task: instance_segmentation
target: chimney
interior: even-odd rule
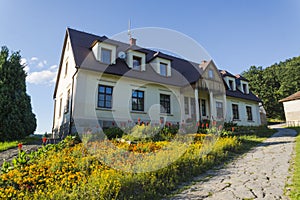
[[[207,61],[206,60],[202,60],[201,63],[203,65],[207,63]]]
[[[132,46],[136,45],[136,39],[134,38],[130,38],[129,42],[130,44],[130,46]]]

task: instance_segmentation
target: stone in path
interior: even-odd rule
[[[225,200],[261,199],[273,200],[278,199],[289,199],[283,194],[284,187],[289,173],[290,161],[294,146],[296,131],[290,129],[278,128],[278,132],[253,149],[249,152],[233,161],[222,169],[208,171],[205,176],[200,179],[195,185],[171,198],[172,200],[185,199],[202,199]]]

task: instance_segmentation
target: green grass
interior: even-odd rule
[[[33,144],[40,143],[41,139],[41,138],[37,136],[29,137],[29,136],[25,138],[20,140],[5,142],[0,142],[0,152],[13,148],[17,147],[18,145],[18,143],[27,144]]]
[[[292,182],[288,187],[292,188],[289,194],[289,195],[292,200],[296,200],[300,199],[300,133],[300,127],[296,127],[298,128],[290,128],[297,131],[298,135],[296,139],[296,144],[295,149],[296,157],[295,155],[293,166],[290,168],[293,169]]]
[[[12,148],[17,147],[18,143],[18,141],[13,141],[9,142],[0,142],[0,152],[7,150]]]

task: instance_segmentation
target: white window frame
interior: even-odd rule
[[[146,69],[146,55],[144,53],[136,51],[130,50],[127,53],[127,65],[132,69],[138,71],[145,71]],[[133,57],[137,57],[141,58],[141,63],[140,70],[136,69],[133,68]]]
[[[110,61],[111,61],[109,64],[115,64],[116,62],[116,46],[108,43],[102,42],[98,42],[93,46],[92,50],[96,59],[97,61],[98,59],[98,61],[103,63],[102,61],[101,59],[102,51],[101,53],[102,49],[112,50],[111,51],[111,57]],[[105,64],[106,64],[108,63],[104,63]]]
[[[171,73],[172,69],[171,71],[171,62],[170,60],[158,57],[156,58],[151,62],[155,65],[152,65],[157,73],[162,76],[160,70],[160,64],[163,63],[167,65],[167,69],[166,72],[167,72],[166,76],[163,77],[171,77],[172,74]]]

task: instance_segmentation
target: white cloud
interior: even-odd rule
[[[27,65],[27,59],[25,58],[21,58],[20,60],[20,64],[23,65]]]
[[[37,66],[39,68],[43,68],[44,66],[44,62],[39,62]]]
[[[30,83],[38,85],[51,85],[55,83],[56,77],[56,72],[48,70],[44,70],[42,71],[29,73],[26,79],[28,83]]]
[[[25,65],[24,70],[27,74],[30,72],[30,69],[28,65]]]
[[[58,65],[54,65],[50,66],[50,69],[57,69],[58,67]]]
[[[38,58],[37,57],[33,57],[29,60],[34,61],[38,61]]]

